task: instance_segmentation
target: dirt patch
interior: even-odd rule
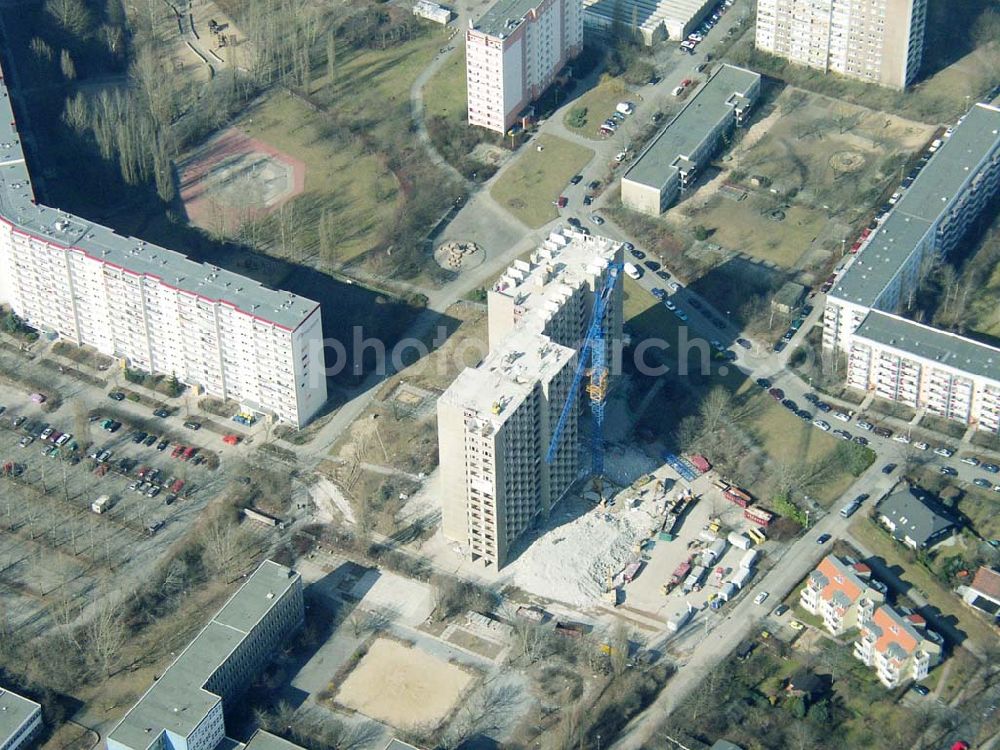
[[[336,696],[336,702],[378,720],[400,728],[413,728],[423,725],[435,725],[447,717],[470,686],[474,677],[460,667],[393,640],[378,639],[343,682]]]
[[[190,221],[205,229],[222,233],[232,233],[246,222],[262,218],[304,190],[305,163],[259,140],[249,137],[239,129],[229,128],[208,140],[180,164],[181,196]]]

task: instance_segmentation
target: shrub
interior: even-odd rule
[[[578,128],[582,128],[586,126],[588,118],[588,109],[582,106],[573,108],[570,112],[567,121],[570,127]]]

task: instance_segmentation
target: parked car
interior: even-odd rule
[[[630,251],[633,257],[639,260],[643,260],[646,256],[644,252],[638,249],[633,249]]]
[[[115,391],[108,394],[108,397],[112,400],[119,402],[125,400],[125,394],[120,391]]]
[[[852,435],[848,432],[841,429],[833,430],[833,434],[837,435],[840,439],[848,441],[852,441]]]
[[[821,545],[826,543],[831,539],[831,535],[829,533],[825,533],[820,535],[817,539],[817,544]]]
[[[973,456],[965,456],[960,459],[962,463],[972,466],[976,467],[980,465],[980,460]]]
[[[771,397],[780,402],[784,399],[784,393],[782,389],[776,387],[769,389],[768,393]]]
[[[940,474],[953,477],[958,476],[957,470],[950,466],[942,466],[939,470]]]
[[[570,184],[575,185],[579,184],[583,179],[583,175],[577,174],[570,179]]]
[[[947,458],[949,458],[953,456],[955,452],[954,450],[948,447],[944,446],[940,446],[934,450],[934,454]]]
[[[978,477],[973,480],[973,484],[979,487],[986,489],[991,489],[992,485],[989,481],[980,477]]]
[[[823,420],[818,419],[813,421],[813,425],[825,432],[829,431],[831,428],[830,424]]]
[[[184,427],[191,430],[200,430],[202,425],[198,422],[188,420],[183,423]]]
[[[926,696],[930,694],[930,689],[926,686],[918,684],[914,684],[911,686],[911,690],[921,696]]]
[[[882,467],[882,473],[888,475],[892,473],[897,468],[897,464],[893,463],[888,463]]]
[[[893,436],[893,431],[885,427],[876,427],[873,433],[880,437],[889,438]]]
[[[744,338],[737,338],[736,343],[741,347],[747,350],[751,349],[752,345],[750,341]]]
[[[853,442],[859,445],[865,446],[869,445],[868,439],[862,436],[856,436],[853,438]]]
[[[768,389],[771,387],[771,383],[768,379],[764,378],[758,378],[755,383],[760,387],[764,389]]]
[[[761,591],[754,599],[754,603],[758,605],[762,604],[769,596],[769,592],[765,591]]]

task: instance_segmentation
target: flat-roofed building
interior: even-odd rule
[[[718,0],[584,0],[583,17],[585,27],[604,32],[610,32],[619,24],[637,34],[647,46],[664,39],[684,40],[717,5]]]
[[[476,23],[471,21],[466,36],[468,119],[470,124],[503,133],[515,123],[522,112],[553,83],[568,61],[582,50],[583,39],[582,0],[499,0]]]
[[[708,80],[640,153],[621,180],[621,201],[626,207],[650,215],[659,215],[675,202],[686,187],[691,185],[722,144],[723,138],[746,122],[750,111],[760,92],[761,76],[751,71],[725,64],[717,69]]]
[[[180,382],[201,388],[214,397],[238,401],[245,410],[262,412],[299,426],[306,424],[327,401],[322,325],[318,303],[291,293],[270,289],[252,279],[206,264],[196,263],[180,253],[115,233],[111,229],[36,202],[6,83],[0,71],[0,303],[8,304],[28,325],[79,345],[88,345],[141,371],[177,377]]]
[[[922,61],[927,0],[762,0],[758,0],[755,42],[758,49],[811,68],[897,89],[901,89],[913,82],[919,72]]]
[[[0,750],[26,750],[35,746],[34,743],[43,729],[42,712],[40,704],[5,688],[0,687]]]
[[[1000,432],[1000,349],[905,319],[896,314],[911,305],[921,279],[937,256],[951,253],[985,212],[995,209],[1000,187],[1000,108],[978,103],[966,114],[906,190],[882,225],[878,227],[827,295],[824,311],[823,349],[843,351],[848,357],[848,385],[990,432]]]
[[[552,462],[546,460],[548,449],[570,392],[578,357],[597,299],[613,263],[622,263],[622,243],[566,230],[552,233],[528,260],[513,263],[489,292],[489,354],[478,367],[464,369],[440,398],[437,405],[443,528],[445,537],[459,544],[472,558],[500,568],[506,563],[517,540],[564,496],[580,473],[578,441],[578,411],[570,408]],[[622,296],[620,283],[614,289],[603,319],[609,362],[613,362],[622,336]]]
[[[107,739],[108,750],[214,750],[226,743],[224,707],[239,697],[303,621],[304,605],[301,577],[295,571],[271,561],[265,561],[247,580],[112,730]]]

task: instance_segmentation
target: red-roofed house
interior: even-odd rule
[[[977,571],[972,582],[963,595],[963,600],[971,606],[993,617],[995,621],[1000,619],[1000,572],[982,565]]]
[[[940,662],[942,639],[938,634],[926,629],[923,617],[904,614],[887,605],[880,605],[870,619],[860,624],[861,633],[854,645],[854,656],[869,666],[875,668],[880,681],[888,688],[894,688],[908,679],[919,680],[927,676],[930,667]]]
[[[870,569],[865,564],[848,562],[830,554],[821,561],[819,565],[809,576],[800,596],[800,605],[809,612],[822,617],[826,628],[834,635],[838,635],[860,624],[871,617],[876,606],[884,601],[885,588],[880,582],[872,580]]]

